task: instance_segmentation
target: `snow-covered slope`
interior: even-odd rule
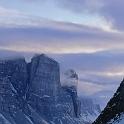
[[[80,97],[81,105],[81,111],[83,120],[84,120],[91,123],[94,121],[95,121],[95,120],[99,115],[101,112],[100,105],[94,103],[92,99],[87,97]]]
[[[112,97],[105,108],[97,119],[93,124],[119,124],[117,123],[121,124],[124,124],[124,113],[123,115],[124,111],[124,80],[123,80],[120,85],[113,97]]]
[[[122,115],[116,117],[106,124],[124,124],[124,113],[120,114]]]

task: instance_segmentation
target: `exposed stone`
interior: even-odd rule
[[[5,124],[8,120],[8,123],[13,124],[68,124],[80,124],[83,122],[80,120],[80,116],[81,112],[80,109],[81,107],[80,102],[78,99],[77,93],[77,89],[76,88],[72,86],[73,87],[62,87],[60,83],[60,74],[59,65],[56,61],[52,59],[47,57],[47,56],[43,54],[41,55],[37,55],[33,57],[30,63],[26,63],[24,58],[20,58],[22,59],[6,60],[1,60],[0,63],[0,119],[1,117],[0,123]],[[73,72],[73,77],[71,74],[71,78],[75,78],[77,79],[77,74],[76,76]]]
[[[112,97],[105,108],[100,115],[93,124],[109,124],[107,123],[111,124],[115,122],[112,122],[117,120],[119,124],[119,121],[116,119],[120,118],[121,114],[124,113],[124,80],[123,80],[120,85],[113,97]],[[111,121],[112,120],[114,121]]]
[[[7,60],[1,60],[0,63],[0,78],[8,78],[8,79],[13,87],[14,90],[15,88],[15,92],[19,93],[17,94],[23,96],[24,96],[27,84],[27,76],[28,78],[27,71],[27,65],[25,61],[25,59],[21,58],[22,59]]]
[[[49,58],[43,54],[44,55],[38,55],[32,58],[31,65],[31,75],[30,77],[31,89],[33,93],[41,97],[43,97],[45,95],[52,96],[56,96],[58,93],[60,85],[60,79],[59,64],[54,60],[50,58]]]

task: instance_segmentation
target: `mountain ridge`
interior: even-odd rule
[[[93,124],[114,124],[114,121],[120,120],[119,119],[121,116],[123,112],[124,114],[124,79],[123,79],[119,87],[114,95],[110,100],[105,108],[100,115]]]
[[[81,115],[80,106],[81,106],[80,101],[78,97],[76,88],[74,87],[68,86],[62,87],[60,83],[60,70],[58,62],[50,58],[43,54],[32,57],[31,63],[27,63],[24,58],[21,58],[9,60],[0,60],[0,122],[3,124],[8,124],[6,123],[13,124],[67,124],[81,124],[85,122],[81,119]]]

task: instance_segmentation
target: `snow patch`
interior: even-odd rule
[[[0,112],[0,122],[3,124],[12,124],[3,116]]]
[[[29,117],[25,115],[26,119],[32,124],[34,124]]]
[[[124,124],[124,113],[122,113],[120,117],[117,118],[119,119],[114,120],[116,119],[112,119],[109,123],[108,121],[108,124]]]
[[[11,82],[10,85],[10,86],[13,92],[17,94],[17,92],[13,85],[12,84]]]

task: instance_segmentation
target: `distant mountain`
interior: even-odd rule
[[[120,85],[113,97],[108,103],[107,105],[100,115],[97,119],[93,124],[124,124],[124,80],[123,80]]]
[[[95,119],[99,116],[101,112],[100,105],[94,103],[92,99],[87,97],[80,97],[81,105],[81,113],[83,120],[84,120],[91,123],[94,121],[95,121]]]
[[[73,85],[70,85],[72,83],[68,82],[67,82],[69,85],[65,85],[61,86],[60,79],[60,73],[59,64],[54,60],[50,58],[43,54],[41,55],[37,55],[33,57],[30,63],[26,63],[25,58],[17,58],[0,60],[0,124],[88,124],[81,116],[81,103],[78,97],[75,83],[73,81]],[[68,76],[77,81],[78,77],[73,71],[70,72]]]

